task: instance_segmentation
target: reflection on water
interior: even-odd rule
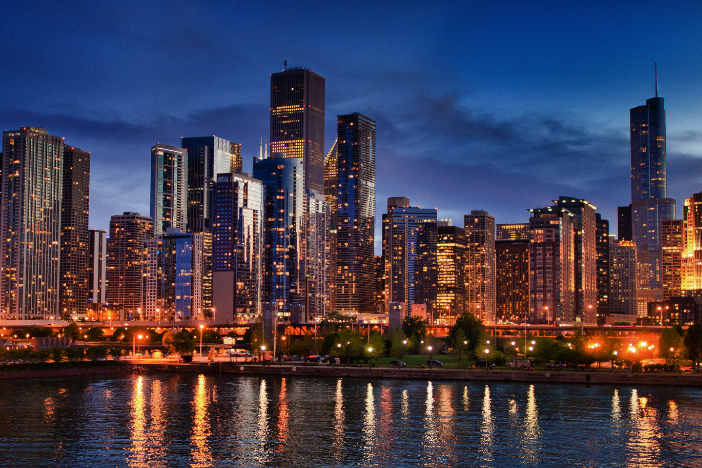
[[[268,466],[302,468],[308,466],[431,466],[697,466],[702,458],[702,409],[698,403],[700,391],[695,389],[461,383],[437,381],[390,381],[366,379],[314,379],[173,375],[138,376],[122,378],[80,378],[58,381],[0,382],[0,464],[11,466],[131,466],[138,467],[195,466]],[[470,406],[469,395],[477,399]]]

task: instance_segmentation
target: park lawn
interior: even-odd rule
[[[400,360],[409,366],[407,367],[416,368],[421,365],[425,365],[429,359],[429,355],[409,355]],[[433,360],[443,363],[445,368],[459,368],[458,360],[456,356],[452,355],[432,355]],[[379,359],[378,364],[381,366],[385,366],[389,365],[389,362],[396,359],[392,357],[387,357]],[[464,367],[471,363],[464,357],[461,362],[461,367]]]

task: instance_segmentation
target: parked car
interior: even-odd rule
[[[547,363],[546,366],[547,369],[554,369],[561,370],[566,367],[566,364],[562,362],[554,362],[552,363]]]
[[[445,365],[439,361],[435,360],[427,360],[426,365],[432,367],[436,366],[437,367],[442,367]]]
[[[320,363],[322,360],[323,359],[319,356],[310,356],[306,358],[304,362],[315,363]]]
[[[507,367],[527,369],[531,369],[532,367],[530,360],[517,360],[515,364],[514,360],[507,363]]]
[[[250,357],[251,353],[247,350],[243,349],[237,349],[231,348],[233,349],[227,349],[226,354],[231,356],[246,357]]]
[[[405,367],[406,365],[407,364],[403,362],[398,360],[394,360],[389,362],[389,365],[399,367]]]
[[[477,360],[476,363],[475,367],[478,368],[491,368],[495,367],[495,363],[491,362],[487,362],[487,364],[485,360]]]
[[[326,357],[323,362],[325,362],[331,364],[337,364],[338,362],[337,358],[333,357]]]

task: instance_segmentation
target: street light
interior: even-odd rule
[[[433,362],[433,348],[432,346],[428,346],[427,349],[428,350],[430,359],[429,360],[429,367],[432,368]]]
[[[202,325],[200,325],[200,357],[202,357],[202,342],[203,330],[204,326]]]
[[[487,371],[488,369],[488,355],[490,351],[490,349],[485,349],[486,356],[485,359],[485,367]]]

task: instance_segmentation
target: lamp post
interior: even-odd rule
[[[204,326],[202,325],[199,326],[200,330],[200,350],[199,354],[201,358],[202,356],[202,342],[203,332]]]
[[[372,356],[373,348],[371,347],[368,348],[369,358],[369,367],[372,367]]]
[[[485,360],[485,366],[486,370],[489,370],[488,363],[488,356],[490,351],[489,347],[488,349],[485,349],[485,355],[486,353]]]
[[[427,349],[429,352],[430,359],[429,362],[429,367],[432,368],[433,362],[433,348],[432,346],[428,346]]]
[[[258,359],[262,362],[264,361],[264,357],[265,349],[266,349],[265,345],[261,345],[263,346],[260,346],[260,359]]]

